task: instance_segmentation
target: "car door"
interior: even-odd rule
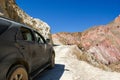
[[[41,66],[42,65],[46,64],[48,62],[49,56],[49,55],[46,50],[47,50],[47,46],[45,40],[42,35],[41,36],[38,32],[34,31],[34,32],[36,39],[36,45],[38,46],[37,50],[38,48],[37,53],[38,57],[38,61],[40,61],[39,65]],[[41,56],[38,55],[43,55]]]
[[[35,40],[34,35],[31,29],[25,27],[21,27],[18,33],[17,37],[17,41],[19,49],[19,50],[23,55],[26,60],[27,61],[28,61],[31,67],[32,72],[33,71],[38,68],[37,63],[38,65],[38,57],[37,59],[38,56],[36,52],[37,49],[36,48]]]

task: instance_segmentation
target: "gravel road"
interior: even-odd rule
[[[76,51],[80,53],[79,49],[74,45],[72,46],[66,46],[62,45],[64,46],[59,46],[55,47],[56,57],[56,63],[55,68],[51,69],[52,70],[47,70],[40,74],[39,79],[36,80],[120,80],[120,73],[114,72],[108,72],[95,67],[94,67],[86,62],[85,61],[81,61],[77,60],[76,56],[72,54],[74,54],[74,51]]]

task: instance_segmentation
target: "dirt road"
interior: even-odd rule
[[[86,62],[85,61],[81,61],[77,60],[76,56],[72,54],[75,52],[76,52],[80,53],[80,51],[75,45],[71,46],[66,46],[62,45],[64,46],[59,46],[55,47],[56,57],[56,64],[54,69],[45,71],[40,75],[38,80],[120,80],[120,73],[114,72],[108,72],[95,67],[94,67]]]

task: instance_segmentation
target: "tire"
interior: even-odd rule
[[[26,70],[23,66],[19,65],[20,66],[16,66],[12,68],[11,68],[10,72],[8,74],[7,80],[28,80],[28,74]]]
[[[53,53],[51,59],[49,69],[52,69],[55,65],[55,55]]]

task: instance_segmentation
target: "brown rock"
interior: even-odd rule
[[[120,23],[120,14],[117,18],[116,17],[114,22],[116,23]]]

